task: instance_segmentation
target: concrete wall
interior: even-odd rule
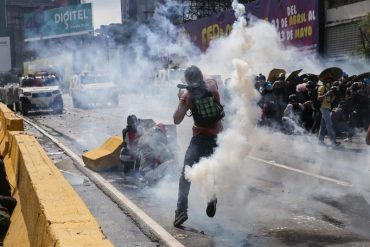
[[[12,195],[17,201],[17,205],[11,217],[11,224],[4,241],[4,246],[25,247],[32,246],[51,246],[55,247],[86,246],[113,247],[102,232],[97,222],[78,195],[49,158],[41,146],[34,137],[23,132],[23,121],[19,118],[4,105],[0,104],[0,151],[3,156],[7,175],[12,186]]]

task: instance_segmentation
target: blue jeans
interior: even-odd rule
[[[331,114],[330,109],[324,108],[320,108],[320,111],[322,115],[320,126],[319,135],[319,141],[324,141],[324,137],[327,131],[329,138],[334,145],[336,141],[335,131],[334,133],[334,131],[332,122],[331,118]]]
[[[185,166],[187,165],[191,167],[195,164],[198,163],[201,158],[209,156],[213,154],[214,150],[217,146],[216,137],[193,136],[191,140],[188,148],[186,152],[184,162],[184,166],[180,177],[179,184],[179,188],[177,206],[177,212],[187,212],[188,206],[188,197],[191,183],[185,178],[184,170],[185,172]]]

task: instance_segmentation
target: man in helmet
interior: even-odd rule
[[[285,79],[285,73],[280,73],[278,77],[278,80],[273,83],[272,88],[273,94],[275,95],[276,99],[276,103],[278,119],[280,120],[282,118],[283,114],[283,112],[288,102],[287,102],[286,98],[287,90],[286,91],[287,85]]]
[[[139,130],[139,122],[138,118],[134,115],[129,115],[127,118],[127,126],[122,131],[123,142],[123,146],[120,153],[120,159],[124,167],[124,172],[128,172],[135,168],[135,164],[136,162],[138,166],[137,157],[137,146],[140,135],[141,134]]]
[[[185,177],[184,170],[187,165],[191,167],[203,157],[209,157],[217,146],[217,136],[223,128],[221,121],[222,117],[219,112],[220,98],[216,81],[212,79],[204,79],[201,70],[195,66],[190,66],[185,71],[185,80],[188,86],[188,90],[178,95],[179,99],[179,104],[173,116],[174,122],[177,125],[182,122],[188,110],[191,110],[194,121],[192,129],[193,131],[193,136],[185,155],[184,166],[180,177],[177,207],[175,214],[174,226],[181,226],[188,218],[187,212],[188,206],[188,196],[190,188],[190,183]],[[214,196],[208,203],[206,212],[209,217],[215,216],[217,199]],[[205,116],[202,111],[202,108],[212,109],[213,114],[209,117]],[[205,98],[212,104],[206,106],[201,104]]]
[[[258,90],[266,83],[266,78],[261,72],[257,77],[256,75],[255,89]]]

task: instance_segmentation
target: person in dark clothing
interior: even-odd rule
[[[122,165],[123,163],[124,171],[125,173],[129,172],[133,170],[137,170],[139,167],[139,163],[137,157],[137,146],[139,138],[141,133],[139,133],[139,122],[138,118],[134,115],[129,115],[127,118],[127,126],[122,131],[123,142],[123,146],[120,152],[120,158]]]
[[[10,217],[16,205],[17,201],[13,198],[11,196],[11,187],[7,178],[5,167],[2,156],[0,156],[0,238],[1,240],[1,235],[4,235],[7,231],[10,224]]]
[[[342,104],[340,103],[338,106],[333,109],[332,110],[331,117],[333,125],[333,128],[335,132],[336,136],[338,136],[342,135],[343,132],[348,132],[348,127],[347,120],[345,116],[345,112],[344,112]]]
[[[189,109],[192,111],[194,120],[193,131],[193,136],[185,155],[184,166],[180,177],[177,207],[175,214],[174,226],[178,227],[184,223],[188,218],[187,212],[188,206],[188,196],[190,188],[190,182],[185,177],[185,167],[188,166],[192,167],[196,163],[203,157],[207,157],[213,154],[214,150],[217,146],[217,136],[223,129],[222,123],[220,119],[205,124],[200,122],[199,119],[198,112],[195,116],[198,107],[196,99],[199,93],[203,90],[211,92],[211,97],[220,105],[220,98],[216,81],[212,79],[204,79],[201,70],[195,66],[190,66],[185,71],[185,80],[188,85],[188,89],[185,91],[180,91],[178,95],[179,99],[179,104],[173,116],[174,122],[177,125],[181,123]],[[206,211],[208,216],[212,218],[215,214],[216,210],[217,197],[213,197],[208,203]]]
[[[351,123],[352,121],[352,126],[366,129],[370,121],[369,116],[370,118],[369,106],[370,102],[368,96],[363,93],[361,89],[361,84],[357,82],[354,82],[352,86],[352,91],[351,102],[353,111],[352,112],[352,116]]]
[[[278,113],[278,118],[281,119],[283,115],[283,112],[288,102],[287,92],[286,87],[287,89],[287,84],[285,80],[285,75],[284,73],[280,73],[278,77],[278,80],[273,83],[272,88],[273,93],[275,96],[277,100],[276,101],[276,105],[278,110],[277,115]]]
[[[10,197],[11,195],[11,188],[9,183],[7,177],[5,169],[5,166],[3,161],[3,157],[0,156],[0,195],[2,196],[6,196]]]
[[[261,120],[259,124],[263,126],[270,126],[270,127],[280,122],[278,108],[277,103],[277,99],[275,95],[272,91],[272,87],[271,83],[269,83],[264,85],[264,86],[260,88],[261,98],[258,103],[261,109]]]

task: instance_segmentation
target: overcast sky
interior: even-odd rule
[[[121,23],[121,7],[120,0],[85,0],[85,4],[91,2],[93,6],[93,16],[94,28],[96,29],[100,27],[102,25],[107,25],[111,23]]]

